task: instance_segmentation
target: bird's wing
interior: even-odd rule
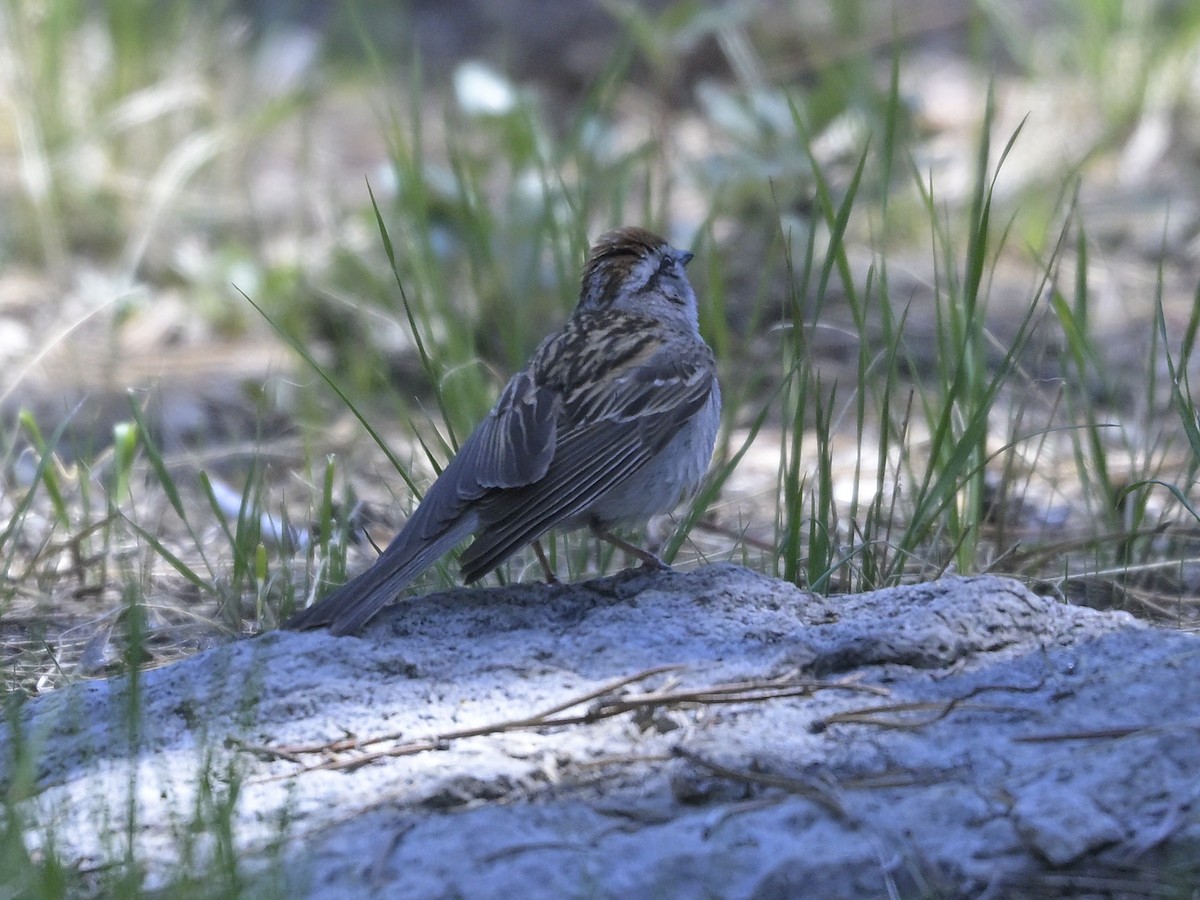
[[[525,486],[490,492],[475,504],[480,518],[480,532],[460,560],[466,581],[481,577],[522,546],[561,523],[579,516],[598,500],[648,463],[708,401],[716,381],[712,352],[700,342],[665,347],[663,339],[644,334],[624,345],[625,353],[598,348],[598,369],[589,377],[577,380],[578,390],[563,397],[563,417],[559,422],[552,459],[543,477]]]
[[[561,397],[553,390],[537,383],[530,369],[518,373],[509,381],[493,408],[467,439],[423,499],[421,533],[424,538],[433,537],[462,514],[465,507],[492,491],[523,487],[537,481],[545,475],[555,452],[557,420],[561,409]]]
[[[490,413],[476,428],[425,495],[405,525],[371,567],[286,623],[285,628],[300,629],[328,626],[334,634],[355,633],[425,569],[477,529],[478,518],[472,504],[491,492],[518,489],[545,476],[555,451],[556,424],[562,399],[552,390],[536,383],[528,369],[513,376]]]

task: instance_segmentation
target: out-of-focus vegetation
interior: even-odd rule
[[[1191,620],[1195,427],[1189,391],[1197,196],[1188,168],[1200,17],[1187,3],[883,4],[684,3],[585,7],[583,36],[552,17],[523,33],[517,2],[457,19],[419,2],[404,11],[166,3],[9,3],[4,9],[3,226],[5,529],[6,604],[32,614],[60,591],[120,601],[130,583],[144,599],[192,589],[216,600],[225,624],[270,623],[343,571],[347,523],[359,496],[385,536],[434,470],[490,404],[498,385],[569,310],[587,238],[618,222],[642,222],[694,247],[706,332],[721,358],[730,411],[714,487],[667,544],[671,553],[738,559],[825,590],[860,589],[946,571],[1007,570],[1073,597],[1107,593]],[[586,542],[567,555],[571,575],[596,566]],[[363,421],[391,448],[377,453]]]
[[[706,333],[720,355],[729,414],[712,487],[665,542],[681,558],[734,558],[823,590],[859,589],[956,570],[1010,572],[1073,600],[1119,604],[1190,626],[1197,575],[1193,484],[1199,443],[1190,389],[1200,192],[1193,177],[1200,13],[1187,3],[683,3],[584,5],[570,22],[553,13],[532,20],[520,0],[488,7],[415,3],[406,8],[65,1],[4,5],[0,41],[0,334],[3,482],[0,574],[14,684],[58,683],[133,601],[160,607],[164,657],[199,639],[171,608],[186,594],[211,600],[205,620],[236,630],[266,626],[344,574],[347,537],[364,517],[384,539],[508,376],[570,308],[588,238],[617,223],[640,222],[694,248]],[[558,558],[572,577],[612,564],[587,541],[567,541]],[[42,635],[68,666],[46,672]],[[105,649],[82,673],[121,664]]]

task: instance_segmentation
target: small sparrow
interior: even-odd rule
[[[545,566],[537,539],[551,529],[591,528],[597,535],[641,559],[645,566],[666,567],[657,557],[611,535],[610,528],[669,511],[696,491],[710,463],[718,427],[721,401],[713,353],[699,334],[696,296],[683,269],[694,255],[639,227],[623,227],[604,234],[592,248],[584,268],[579,303],[566,325],[543,341],[525,368],[511,378],[494,406],[441,473],[398,534],[370,568],[284,624],[287,629],[326,627],[334,634],[354,634],[424,570],[470,535],[476,536],[460,559],[464,581],[474,582],[531,542]]]

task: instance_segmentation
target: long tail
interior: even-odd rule
[[[401,591],[439,558],[472,533],[476,524],[473,516],[464,516],[439,535],[431,538],[422,538],[418,524],[411,519],[372,566],[312,606],[302,611],[283,624],[284,629],[303,630],[326,627],[336,636],[356,633]]]

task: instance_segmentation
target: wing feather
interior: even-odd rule
[[[579,417],[581,424],[558,428],[554,456],[543,477],[522,488],[494,492],[479,499],[480,533],[460,559],[466,580],[480,577],[516,550],[557,525],[578,519],[597,501],[647,464],[708,401],[715,379],[710,351],[700,344],[690,353],[657,353],[595,392],[599,399]]]
[[[417,513],[423,513],[419,533],[430,540],[459,518],[472,503],[493,492],[524,487],[537,481],[545,475],[555,454],[557,423],[562,400],[554,391],[536,384],[529,370],[523,370],[511,379],[493,408],[467,439],[425,497]]]

